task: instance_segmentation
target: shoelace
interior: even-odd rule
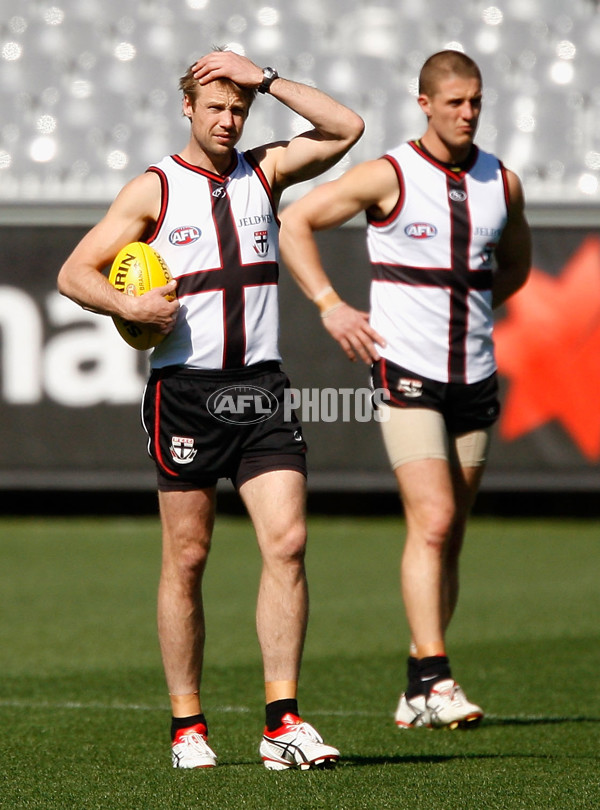
[[[204,748],[208,747],[205,739],[202,735],[197,732],[189,732],[181,737],[180,742],[185,742],[189,745],[194,745],[199,747]]]
[[[435,692],[440,696],[448,696],[452,702],[458,695],[459,700],[461,700],[460,690],[460,686],[455,682],[453,682],[452,686],[445,689],[439,692]]]
[[[304,722],[293,727],[296,729],[296,733],[307,738],[308,739],[313,742],[323,742],[319,735],[316,731],[309,723]]]

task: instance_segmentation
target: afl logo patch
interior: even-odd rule
[[[466,191],[458,189],[454,189],[449,192],[449,199],[455,202],[462,202],[466,201],[468,195],[467,195]]]
[[[437,235],[437,229],[433,224],[416,222],[418,223],[411,223],[405,227],[405,233],[409,238],[416,239],[428,239]]]
[[[175,229],[169,234],[169,242],[174,245],[178,246],[191,244],[199,239],[201,235],[201,230],[194,226],[182,226]]]

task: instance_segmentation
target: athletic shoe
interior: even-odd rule
[[[436,728],[462,729],[475,728],[481,721],[484,714],[482,709],[477,705],[469,702],[462,688],[452,679],[444,679],[433,684],[426,702],[431,727]]]
[[[427,708],[425,695],[416,695],[409,699],[404,693],[400,697],[395,715],[395,721],[398,728],[403,729],[408,729],[422,727],[430,727],[429,716],[429,712]]]
[[[299,767],[302,771],[314,768],[326,769],[334,767],[340,755],[338,750],[323,743],[322,738],[314,728],[297,716],[292,714],[287,714],[283,717],[281,727],[274,731],[269,731],[265,729],[259,752],[265,767],[270,770],[284,770],[294,767]]]
[[[177,731],[172,744],[172,762],[174,768],[184,768],[188,769],[209,768],[216,766],[217,762],[217,757],[207,743],[206,727],[202,723]]]

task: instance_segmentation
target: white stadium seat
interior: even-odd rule
[[[595,0],[496,0],[449,3],[444,0],[303,0],[297,4],[251,0],[57,0],[4,0],[0,31],[0,202],[108,202],[127,179],[143,171],[150,162],[184,145],[188,129],[180,114],[178,78],[196,57],[218,43],[246,53],[259,64],[276,66],[281,74],[315,84],[359,111],[368,124],[364,137],[347,158],[325,178],[420,133],[424,122],[414,99],[418,70],[426,56],[446,46],[461,49],[473,56],[483,69],[485,100],[477,143],[494,152],[523,177],[528,203],[597,203],[600,193],[600,75],[597,68],[600,45],[600,14]],[[241,146],[293,134],[302,126],[290,112],[261,98],[253,111]],[[307,191],[307,183],[287,197]]]

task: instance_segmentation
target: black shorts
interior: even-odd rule
[[[284,390],[289,387],[289,381],[276,362],[267,362],[232,371],[205,371],[176,366],[155,370],[151,374],[144,393],[142,405],[143,424],[149,439],[148,450],[157,465],[158,490],[191,490],[214,486],[219,478],[230,478],[237,489],[247,480],[267,471],[285,469],[297,470],[306,476],[306,447],[301,427],[293,410],[290,414],[290,421],[284,421]]]
[[[434,409],[443,415],[448,433],[459,434],[489,427],[498,419],[500,412],[497,377],[496,373],[480,382],[468,384],[458,383],[444,383],[426,378],[387,360],[382,359],[373,365],[372,370],[373,389],[384,389],[389,395],[387,402],[390,406]]]

